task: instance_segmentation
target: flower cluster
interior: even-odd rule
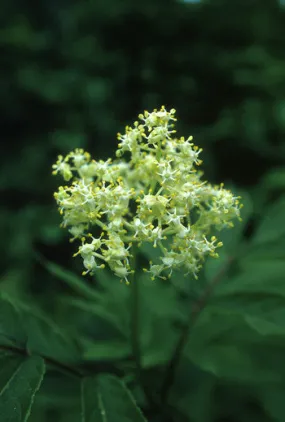
[[[174,108],[169,111],[163,108],[139,115],[139,120],[131,127],[127,126],[124,134],[118,134],[119,142],[115,160],[98,161],[92,160],[90,154],[80,149],[76,149],[65,157],[59,156],[57,162],[53,166],[53,174],[61,174],[68,185],[60,187],[54,195],[63,218],[63,227],[68,227],[73,239],[81,239],[81,245],[75,255],[81,255],[85,269],[84,274],[108,265],[115,275],[127,281],[129,274],[133,272],[130,262],[132,251],[131,246],[136,243],[138,248],[145,241],[161,249],[161,257],[158,262],[152,263],[146,271],[150,272],[152,278],[170,276],[173,270],[182,268],[196,277],[202,263],[207,255],[217,257],[216,249],[223,245],[211,233],[213,228],[220,229],[233,226],[232,219],[240,217],[240,200],[222,186],[213,186],[200,179],[202,174],[197,168],[202,162],[200,158],[201,149],[193,144],[192,138],[175,138],[174,122],[176,121]],[[123,159],[124,153],[128,159]]]

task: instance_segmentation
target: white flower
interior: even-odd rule
[[[83,151],[85,150],[82,149],[76,149],[75,151],[70,153],[68,157],[71,158],[76,169],[78,169],[80,168],[88,162],[89,162],[90,158],[90,154]]]
[[[168,111],[163,107],[150,113],[146,111],[139,115],[140,123],[136,121],[133,126],[127,126],[124,134],[118,134],[119,144],[116,152],[117,160],[96,161],[91,159],[90,154],[79,148],[65,156],[59,156],[57,162],[53,166],[53,174],[60,174],[65,180],[70,182],[69,186],[61,186],[54,195],[63,218],[63,226],[68,227],[73,239],[79,238],[83,242],[75,255],[81,255],[86,272],[91,273],[97,268],[102,268],[106,263],[115,275],[126,281],[134,269],[130,267],[131,245],[136,242],[139,246],[144,242],[148,242],[161,249],[161,259],[157,262],[151,263],[148,271],[153,278],[157,277],[166,278],[162,274],[167,272],[169,277],[173,270],[182,268],[196,277],[202,263],[207,255],[217,256],[216,249],[221,246],[221,242],[209,237],[212,227],[219,230],[224,227],[231,227],[233,219],[240,218],[240,208],[239,199],[221,185],[214,187],[201,180],[202,174],[195,168],[201,164],[200,156],[201,150],[192,143],[192,137],[176,139],[174,125],[175,119],[175,109]],[[91,231],[89,243],[84,236],[87,230]],[[93,230],[101,232],[98,238],[92,235]],[[129,153],[126,161],[122,158],[125,152]]]
[[[162,179],[162,183],[164,184],[165,183],[174,182],[175,180],[175,176],[178,172],[180,170],[174,169],[172,169],[170,162],[164,161],[165,162],[160,162],[158,166],[158,175],[160,175]]]
[[[134,237],[141,237],[145,238],[149,237],[151,232],[151,227],[150,229],[151,224],[149,223],[145,223],[140,220],[140,218],[135,218],[133,222],[133,225],[135,229]]]
[[[154,247],[157,247],[157,242],[165,238],[163,234],[163,229],[162,231],[161,227],[157,226],[151,231],[151,235],[149,236],[149,240],[153,242]]]
[[[59,173],[62,175],[65,181],[69,181],[73,176],[71,169],[71,167],[63,157],[63,156],[59,155],[58,158],[57,163],[52,166],[53,170],[53,175],[55,175]]]

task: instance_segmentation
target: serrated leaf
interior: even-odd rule
[[[98,299],[98,293],[92,287],[88,286],[87,281],[84,279],[79,277],[70,271],[53,262],[48,261],[48,260],[40,255],[41,254],[36,253],[36,256],[39,261],[45,268],[49,273],[57,278],[69,286],[73,290],[80,294],[82,296],[90,300],[93,299]]]
[[[138,319],[139,323],[138,335],[142,356],[142,367],[148,368],[164,364],[170,357],[173,351],[173,345],[177,340],[177,335],[178,331],[173,328],[174,323],[183,323],[185,320],[185,313],[183,308],[177,297],[177,291],[172,284],[156,281],[154,284],[147,275],[143,275],[137,278],[139,293],[139,315]]]
[[[2,351],[0,357],[0,391],[2,391],[7,383],[8,383],[12,373],[14,373],[18,367],[19,367],[23,360],[23,357],[14,354],[10,354],[12,353],[7,351]]]
[[[32,314],[29,310],[22,310],[23,320],[27,333],[28,340],[26,346],[30,353],[40,354],[40,355],[54,359],[68,364],[73,363],[77,363],[80,358],[80,352],[77,345],[59,327],[47,318],[43,318],[37,315]]]
[[[215,288],[212,298],[210,299],[211,303],[226,309],[231,309],[246,314],[260,318],[266,323],[266,321],[273,322],[281,327],[284,326],[285,316],[285,287],[284,283],[285,263],[281,260],[265,261],[247,262],[245,271],[236,276],[224,281]]]
[[[92,303],[82,300],[75,298],[70,298],[66,301],[71,307],[75,307],[89,314],[90,314],[90,318],[94,318],[94,316],[98,316],[98,318],[109,323],[121,333],[125,335],[126,331],[128,327],[125,320],[124,321],[124,316],[123,312],[119,312],[119,308],[117,311],[116,302],[113,308],[110,303],[104,306],[104,302],[102,303]]]
[[[285,352],[285,286],[284,282],[285,264],[283,260],[253,260],[247,259],[245,264],[242,259],[239,263],[244,272],[223,282],[216,287],[207,309],[199,318],[198,324],[209,313],[214,305],[217,312],[208,319],[208,328],[202,326],[201,330],[208,330],[208,341],[205,333],[205,343],[198,358],[204,369],[212,367],[213,372],[223,376],[227,376],[224,371],[238,379],[249,381],[244,375],[257,379],[261,382],[281,381],[284,376],[285,368],[277,362],[282,361],[282,356]],[[220,341],[212,342],[214,333]],[[234,368],[240,373],[235,373]],[[201,358],[203,353],[205,360]],[[225,331],[226,326],[230,327]],[[203,336],[202,331],[199,336]],[[225,313],[224,317],[220,316]]]
[[[146,420],[143,416],[141,411],[136,404],[134,399],[129,391],[120,379],[111,375],[101,375],[95,378],[92,377],[86,378],[82,381],[82,422],[146,422]]]
[[[20,316],[16,309],[9,300],[3,298],[3,296],[0,296],[0,344],[5,345],[20,345],[21,347],[25,347],[27,338],[25,332]]]
[[[233,311],[217,307],[209,306],[201,314],[191,333],[190,339],[186,349],[187,356],[197,365],[203,369],[219,377],[251,383],[281,381],[284,376],[284,371],[280,371],[278,361],[285,352],[285,328],[281,332],[281,327],[277,328],[275,324],[271,326],[271,331],[268,324],[262,330],[262,321],[257,318],[251,318],[241,312]]]
[[[81,407],[80,398],[80,379],[76,377],[67,376],[66,374],[61,372],[57,370],[53,370],[49,369],[45,376],[39,392],[36,397],[35,404],[38,407],[45,408],[50,407],[55,408],[61,411],[72,411],[80,413],[80,405]]]
[[[265,210],[263,219],[259,225],[256,231],[252,241],[252,245],[255,245],[268,242],[272,242],[278,240],[280,237],[285,236],[285,226],[284,222],[285,206],[285,197],[283,196],[266,210]]]
[[[253,328],[256,332],[263,336],[276,337],[281,339],[279,340],[285,339],[285,328],[283,324],[278,324],[274,321],[266,320],[264,317],[262,318],[256,316],[250,315],[245,314],[244,316],[245,320],[249,327]]]
[[[281,297],[285,297],[285,286],[284,282],[285,266],[285,261],[279,260],[264,260],[262,261],[248,261],[244,263],[240,260],[240,267],[244,269],[244,272],[242,272],[236,276],[231,278],[217,286],[214,292],[214,297],[226,296],[243,294],[247,295],[253,292],[256,294],[263,293],[279,295]]]
[[[55,324],[47,318],[35,313],[33,309],[31,309],[25,305],[18,302],[13,305],[8,299],[0,298],[0,346],[11,346],[32,352],[47,357],[56,359],[65,363],[77,363],[80,358],[80,352],[77,345]]]
[[[69,298],[65,300],[71,312],[77,311],[80,316],[80,321],[78,321],[78,327],[81,333],[80,343],[84,358],[90,361],[124,359],[130,357],[130,345],[128,339],[129,324],[124,321],[124,309],[121,313],[119,308],[116,312],[116,309],[119,303],[114,303],[114,307],[112,306],[113,302],[113,297],[110,302],[104,308],[104,302],[105,298],[103,297],[100,303],[92,303],[77,299]]]
[[[255,245],[249,245],[245,248],[243,253],[239,262],[239,266],[244,270],[248,265],[257,264],[261,262],[272,260],[285,259],[285,236],[276,240],[268,242]]]
[[[25,422],[28,420],[34,399],[36,393],[40,387],[45,373],[45,367],[44,360],[39,357],[30,357],[22,360],[17,369],[11,371],[10,377],[0,392],[0,408],[1,422]]]

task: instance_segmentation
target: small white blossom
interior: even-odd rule
[[[139,115],[139,120],[134,123],[133,127],[127,126],[124,134],[118,134],[119,145],[116,154],[117,160],[92,160],[90,154],[80,149],[70,152],[66,157],[60,156],[53,166],[53,174],[60,174],[69,185],[60,187],[54,195],[63,218],[63,226],[69,228],[73,240],[79,238],[83,242],[75,255],[81,255],[85,269],[85,274],[108,265],[115,275],[128,282],[128,276],[135,270],[130,267],[131,247],[134,242],[139,246],[145,241],[161,249],[161,258],[146,269],[153,278],[159,277],[165,279],[164,273],[171,276],[173,270],[182,268],[196,277],[206,256],[217,256],[216,249],[223,245],[210,235],[212,228],[220,230],[225,227],[231,227],[235,218],[240,218],[240,200],[222,186],[213,186],[201,180],[202,173],[196,169],[202,162],[200,158],[201,150],[193,144],[191,135],[188,139],[175,137],[175,109],[168,111],[163,107],[150,113],[146,111]],[[102,232],[98,238],[92,235],[93,228]],[[128,155],[128,161],[122,158],[126,151]],[[86,235],[87,230],[92,232]]]

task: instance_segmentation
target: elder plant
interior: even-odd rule
[[[60,187],[54,195],[63,219],[62,226],[68,228],[72,241],[78,238],[81,243],[75,255],[81,255],[84,268],[83,275],[108,266],[115,275],[128,283],[130,275],[136,270],[132,266],[132,253],[134,244],[139,248],[145,241],[160,249],[160,259],[156,262],[150,261],[148,268],[143,269],[151,274],[152,279],[170,277],[174,269],[182,269],[185,274],[192,274],[196,278],[206,256],[218,257],[217,249],[223,245],[216,237],[211,235],[213,229],[220,230],[227,227],[232,227],[234,218],[240,219],[240,200],[222,185],[214,186],[201,179],[203,173],[198,169],[202,162],[200,156],[202,150],[193,144],[193,136],[176,138],[175,123],[175,109],[168,111],[163,107],[150,113],[146,111],[138,116],[132,127],[126,126],[124,134],[118,133],[119,144],[116,153],[116,159],[94,161],[89,153],[81,149],[70,152],[66,157],[60,156],[53,166],[53,174],[60,174],[68,184]]]

